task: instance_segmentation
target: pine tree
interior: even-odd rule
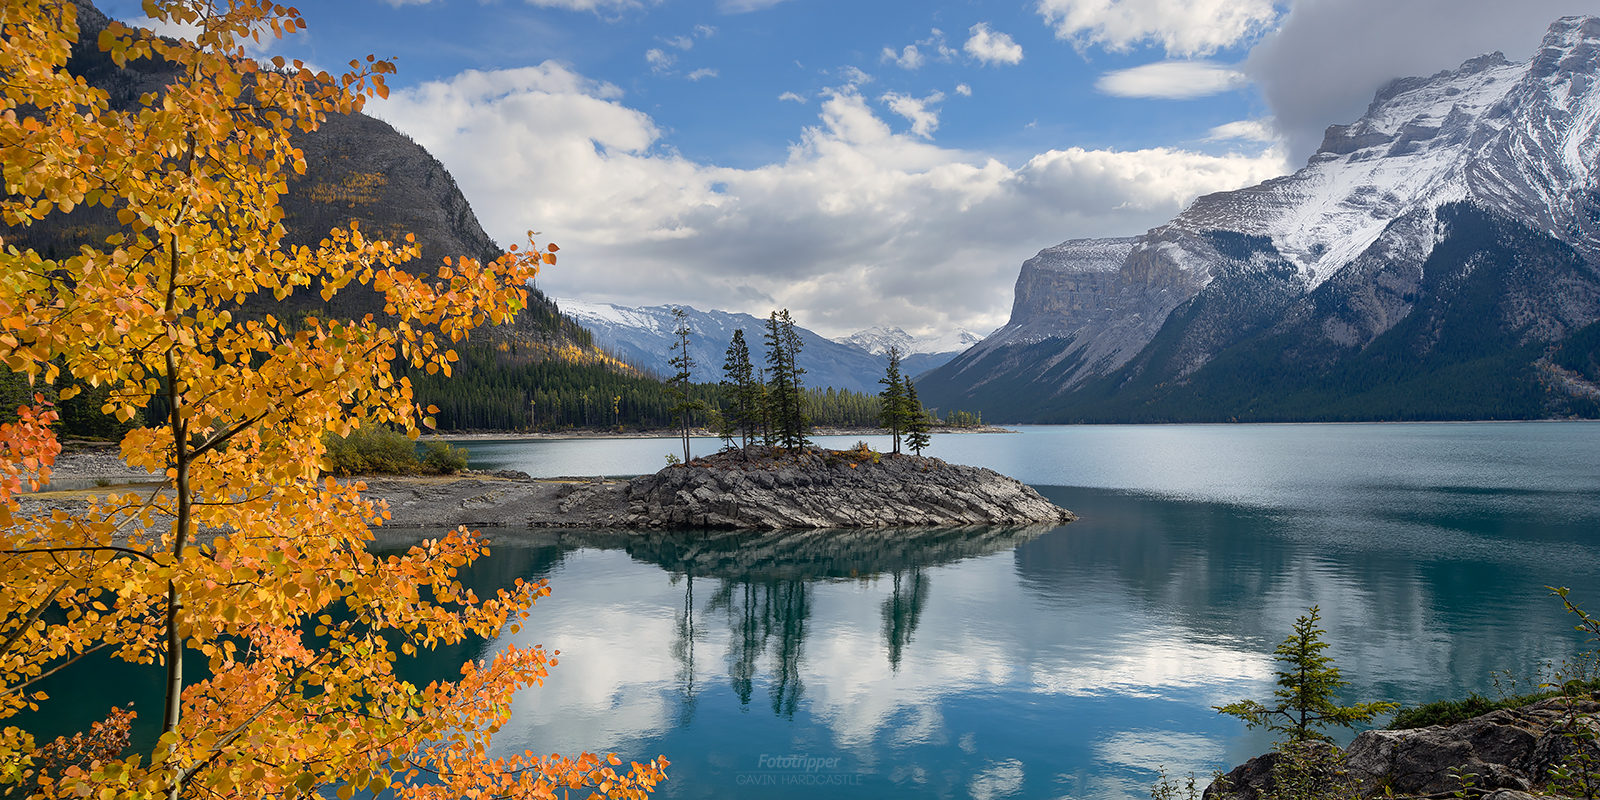
[[[676,402],[671,408],[680,430],[684,454],[683,459],[686,464],[690,459],[690,424],[692,411],[706,409],[705,402],[690,399],[689,390],[693,370],[697,365],[690,352],[690,339],[693,333],[687,319],[687,313],[680,308],[674,306],[672,313],[676,321],[674,334],[677,338],[671,349],[675,354],[668,362],[677,372],[666,381],[669,393]]]
[[[725,417],[724,438],[731,443],[735,430],[740,434],[742,447],[748,448],[752,435],[752,431],[758,422],[753,367],[743,329],[736,329],[726,353],[723,384],[727,392],[729,403],[729,410]]]
[[[909,417],[906,440],[907,447],[920,456],[922,450],[931,444],[931,417],[923,408],[917,395],[913,381],[908,375],[904,380],[904,401]]]
[[[1250,699],[1214,708],[1220,713],[1238,717],[1250,728],[1262,727],[1288,735],[1291,744],[1299,744],[1314,740],[1332,741],[1321,729],[1330,725],[1353,728],[1397,707],[1395,703],[1379,702],[1342,706],[1334,704],[1339,690],[1349,685],[1342,677],[1339,669],[1332,665],[1332,658],[1321,653],[1328,646],[1321,638],[1325,631],[1316,627],[1319,617],[1319,607],[1311,606],[1308,615],[1297,618],[1293,632],[1276,650],[1276,659],[1289,667],[1276,672],[1278,689],[1274,690],[1275,705],[1269,706]]]
[[[901,452],[901,436],[909,421],[905,392],[900,371],[901,355],[898,347],[891,346],[888,352],[888,363],[885,376],[878,381],[886,387],[878,394],[882,401],[880,413],[880,426],[890,431],[892,439],[892,452],[897,455]]]
[[[797,451],[810,444],[806,436],[810,425],[804,414],[800,376],[806,371],[797,365],[796,360],[803,343],[788,310],[784,309],[769,316],[765,338],[768,346],[767,361],[769,368],[770,405],[773,433],[779,445],[791,451]]]

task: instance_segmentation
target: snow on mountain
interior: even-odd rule
[[[928,396],[948,405],[981,389],[1003,395],[1002,384],[1059,397],[1142,358],[1161,332],[1163,359],[1182,354],[1171,380],[1182,381],[1252,329],[1285,330],[1311,318],[1319,320],[1318,340],[1294,344],[1308,352],[1323,342],[1342,348],[1362,348],[1404,320],[1423,297],[1424,267],[1454,233],[1446,221],[1470,218],[1444,208],[1472,208],[1507,219],[1568,246],[1590,265],[1600,265],[1600,17],[1565,17],[1552,24],[1536,54],[1516,64],[1493,52],[1431,76],[1395,80],[1378,92],[1364,115],[1351,124],[1330,126],[1319,150],[1300,171],[1249,188],[1203,196],[1171,221],[1134,238],[1073,240],[1044,250],[1022,266],[1008,324],[932,376],[950,397]],[[1585,289],[1570,297],[1559,317],[1542,317],[1537,329],[1546,342],[1588,319]]]
[[[674,372],[669,363],[676,325],[672,306],[634,307],[560,299],[556,301],[562,312],[592,331],[598,344],[631,363],[665,376]],[[852,346],[839,344],[804,328],[796,328],[804,343],[797,361],[807,371],[802,380],[807,387],[832,387],[875,394],[882,388],[876,382],[886,368],[884,359]],[[763,366],[765,320],[746,314],[712,310],[703,312],[683,305],[692,332],[690,354],[698,364],[693,371],[694,381],[713,383],[720,381],[726,352],[735,330],[743,329],[753,364]]]
[[[961,327],[937,336],[914,337],[898,327],[890,328],[876,326],[844,337],[833,339],[838,343],[856,347],[874,355],[886,354],[891,346],[900,348],[901,355],[958,353],[981,341],[981,337]]]

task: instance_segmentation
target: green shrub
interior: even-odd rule
[[[436,474],[455,474],[467,468],[468,460],[468,451],[464,448],[454,448],[449,443],[440,441],[430,441],[424,445],[421,463],[424,471]]]
[[[413,474],[421,468],[414,443],[403,433],[377,424],[370,423],[351,432],[350,436],[342,438],[330,433],[324,435],[325,457],[328,472],[342,476],[369,474]]]

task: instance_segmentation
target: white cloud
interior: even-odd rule
[[[686,77],[692,81],[698,81],[704,78],[711,78],[718,77],[718,70],[714,68],[700,68],[689,73]]]
[[[578,11],[620,11],[625,9],[642,8],[642,3],[637,0],[525,0],[528,4],[543,8],[555,8]],[[399,0],[400,3],[426,3],[432,0]],[[393,4],[397,0],[387,0]]]
[[[1017,64],[1023,59],[1023,50],[1008,34],[991,31],[987,23],[978,23],[970,28],[970,37],[963,47],[967,53],[985,64]]]
[[[870,83],[875,80],[873,76],[853,66],[845,66],[839,72],[849,86],[858,86]]]
[[[1080,50],[1096,44],[1121,53],[1143,43],[1155,43],[1164,47],[1169,58],[1211,54],[1219,49],[1239,44],[1272,28],[1279,14],[1272,0],[1039,0],[1037,10],[1054,29],[1058,38],[1070,41]]]
[[[709,38],[715,35],[718,31],[717,27],[703,24],[697,24],[694,29],[694,33],[701,38]]]
[[[1051,150],[1013,167],[985,155],[937,147],[912,132],[897,135],[852,85],[823,93],[817,123],[802,130],[784,160],[747,170],[691,162],[661,145],[661,132],[649,116],[623,104],[620,90],[548,61],[539,67],[465,74],[403,90],[367,107],[416,139],[449,168],[491,235],[508,246],[531,227],[563,246],[562,261],[540,276],[541,286],[557,296],[644,305],[678,301],[763,315],[774,306],[791,308],[807,327],[832,336],[891,320],[902,327],[993,329],[1006,320],[1017,265],[1041,248],[1071,237],[1134,234],[1165,221],[1199,195],[1253,184],[1286,171],[1278,151],[1218,156],[1162,148],[1135,151]]]
[[[1175,99],[1188,99],[1212,95],[1240,88],[1249,83],[1249,79],[1244,73],[1225,65],[1199,60],[1193,61],[1164,61],[1106,73],[1096,83],[1096,89],[1114,96]]]
[[[653,48],[646,51],[645,58],[654,73],[661,74],[667,72],[675,64],[677,57],[658,48]]]
[[[803,104],[807,103],[807,98],[804,97],[791,91],[786,91],[777,98],[781,101],[791,101]]]
[[[785,0],[718,0],[718,9],[724,13],[732,14],[745,13],[761,10],[776,5]]]
[[[883,47],[881,61],[894,63],[904,69],[911,70],[919,69],[925,62],[925,58],[915,44],[905,46],[902,52],[897,54],[891,47]]]
[[[1596,13],[1595,0],[1405,0],[1296,0],[1279,28],[1262,39],[1242,66],[1259,87],[1297,162],[1312,154],[1329,124],[1348,124],[1359,118],[1379,88],[1398,77],[1431,75],[1482,54],[1499,51],[1515,62],[1531,56],[1551,22],[1562,16]]]
[[[940,92],[935,92],[927,97],[919,99],[909,95],[895,92],[888,92],[879,99],[888,105],[891,111],[905,118],[912,123],[911,129],[913,134],[925,139],[932,139],[932,133],[939,125],[938,112],[928,107],[943,101],[944,95]]]
[[[898,54],[892,47],[884,47],[880,61],[893,62],[904,69],[916,70],[925,64],[930,56],[942,62],[948,62],[958,55],[957,51],[948,46],[944,33],[935,27],[928,38],[917,40],[914,44],[905,46]]]
[[[968,85],[963,83],[964,84],[958,84],[955,88],[955,90],[959,95],[971,97],[972,91]]]
[[[666,44],[683,50],[687,50],[693,47],[694,41],[689,36],[680,36],[669,39],[661,40]]]
[[[1217,141],[1240,140],[1268,143],[1279,142],[1280,138],[1270,119],[1253,119],[1236,121],[1213,127],[1206,138],[1207,141]]]

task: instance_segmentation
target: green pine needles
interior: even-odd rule
[[[1308,614],[1297,618],[1293,632],[1276,650],[1276,659],[1289,667],[1276,672],[1278,689],[1274,690],[1271,706],[1251,699],[1215,707],[1218,712],[1240,718],[1250,728],[1262,727],[1285,735],[1295,744],[1311,741],[1332,741],[1321,729],[1331,726],[1351,728],[1397,708],[1398,704],[1390,702],[1361,703],[1350,706],[1336,705],[1339,690],[1349,685],[1329,656],[1322,654],[1328,645],[1321,639],[1325,631],[1317,627],[1320,607],[1312,606]]]

